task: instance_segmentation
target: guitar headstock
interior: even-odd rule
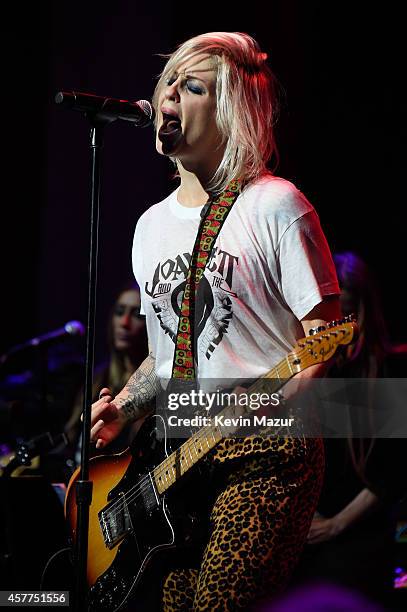
[[[294,367],[297,372],[301,371],[311,365],[324,362],[331,358],[336,351],[339,345],[346,345],[351,343],[355,338],[357,334],[357,326],[355,318],[352,314],[340,320],[336,320],[332,321],[325,326],[314,328],[310,330],[310,335],[298,341],[291,354],[290,363]]]

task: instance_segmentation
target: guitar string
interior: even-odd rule
[[[150,472],[128,491],[122,495],[124,496],[115,501],[111,506],[107,508],[105,516],[113,517],[120,513],[126,505],[132,502],[144,492],[148,490],[147,484],[150,484],[150,478],[151,472]],[[172,452],[170,456],[165,458],[160,465],[152,470],[157,475],[162,475],[164,470],[167,474],[169,469],[165,470],[166,465],[162,465],[169,462],[172,455],[174,455],[180,451],[178,449]],[[209,436],[210,425],[201,431],[194,434],[195,443]],[[195,462],[189,465],[187,460],[188,469],[197,463]],[[192,437],[186,441],[186,444],[191,443]],[[212,427],[212,436],[214,436],[214,432],[216,428]],[[201,459],[197,455],[197,460]],[[185,455],[185,452],[182,456],[182,459]],[[183,467],[181,463],[181,468]]]
[[[123,497],[115,501],[107,510],[110,516],[118,514],[124,508],[126,504],[131,502],[143,492],[143,486],[149,483],[149,477],[150,473],[125,493]],[[195,445],[195,443],[214,435],[213,431],[215,426],[209,425],[196,432],[191,438],[186,441],[186,445],[191,444]],[[153,471],[157,476],[161,476],[165,473],[168,474],[168,463],[170,462],[170,470],[175,468],[171,467],[173,460],[169,461],[171,456],[179,452],[179,448],[168,456]],[[253,391],[257,385],[261,385],[265,377],[255,382],[253,388]],[[201,456],[197,456],[197,460],[200,460]],[[277,367],[272,370],[276,373]],[[281,378],[279,374],[278,376],[279,380]],[[191,464],[195,465],[196,461]],[[283,367],[287,367],[285,363]],[[182,456],[183,459],[185,453]]]
[[[149,481],[150,471],[148,475],[124,494],[123,498],[119,499],[115,502],[112,505],[107,511],[110,517],[116,516],[124,508],[126,504],[130,503],[145,491],[147,490],[146,483]],[[170,456],[163,460],[163,462],[152,471],[161,476],[164,472],[168,475],[168,465],[171,456],[178,451],[174,451]],[[194,434],[186,443],[187,446],[192,444],[195,445],[193,439],[199,442],[199,438],[207,437],[207,432],[205,427],[200,432],[196,432],[200,435]],[[264,379],[270,377],[266,375],[254,383],[251,388],[251,392],[255,391],[256,385],[260,387],[263,383]],[[297,357],[309,352],[309,347],[304,346],[302,351],[296,353]],[[278,365],[269,372],[276,372],[283,367],[287,367],[285,363],[279,369]],[[188,469],[197,463],[192,460],[192,466],[188,466]],[[201,456],[196,455],[197,461],[200,461]],[[336,333],[338,331],[331,330],[329,334]],[[192,459],[191,449],[187,448],[190,454]],[[291,367],[289,360],[287,364]],[[175,468],[170,466],[170,470]],[[212,426],[208,426],[209,430]],[[344,333],[344,330],[339,330]],[[313,341],[317,339],[314,337]],[[214,435],[212,431],[212,436]]]
[[[126,499],[120,498],[107,509],[111,511],[116,509],[115,504],[123,506],[134,499],[131,495],[132,491],[138,488],[141,489],[142,485],[149,481],[149,476],[145,476],[140,482],[135,485],[124,494],[125,498]],[[186,444],[199,441],[204,438],[214,434],[209,432],[213,429],[213,425],[208,425],[207,427],[203,428],[194,434],[194,436],[187,440]],[[170,456],[165,458],[153,471],[159,476],[165,472],[168,473],[167,466],[171,456],[179,451],[179,449],[170,454]],[[253,383],[252,392],[257,385],[261,385],[266,376]],[[282,366],[274,368],[273,373],[282,368]],[[280,373],[276,378],[281,379]],[[284,368],[288,367],[284,362]],[[137,492],[135,496],[139,496]]]
[[[144,478],[125,493],[123,494],[123,498],[119,499],[110,506],[107,510],[110,517],[118,515],[127,504],[133,502],[138,497],[144,493],[147,489],[146,485],[149,481],[149,475],[152,473],[150,472]],[[152,471],[161,476],[165,471],[167,475],[169,471],[165,469],[170,461],[170,457],[179,451],[179,448],[178,451],[174,451],[171,455],[162,461],[163,462]],[[191,444],[194,438],[197,442],[200,438],[207,437],[207,433],[206,428],[203,428],[192,437],[186,441],[186,445]],[[257,385],[262,385],[264,380],[271,377],[265,375],[255,382],[250,389],[252,393]],[[309,353],[310,348],[304,346],[302,350],[295,353],[296,357]],[[277,366],[268,373],[275,372],[283,367],[287,367],[284,362],[284,366]],[[345,334],[346,330],[336,330],[332,329],[328,332],[331,334],[341,331]],[[188,469],[197,463],[193,462],[191,466],[188,466]],[[197,461],[201,460],[201,456],[197,457]],[[213,428],[211,424],[208,429]],[[283,383],[288,382],[289,378]],[[192,456],[190,449],[188,449],[191,455]],[[313,341],[317,339],[316,336]],[[279,380],[280,376],[278,376]]]
[[[143,493],[148,488],[145,486],[149,481],[150,471],[144,478],[125,493],[123,494],[123,498],[119,499],[106,509],[110,517],[118,515],[126,505],[132,502]],[[167,465],[170,461],[171,456],[177,453],[179,450],[173,452],[170,456],[163,460],[160,465],[152,470],[156,475],[162,475],[165,471],[168,475],[168,469],[166,470]],[[207,437],[207,428],[203,428],[186,441],[186,445],[190,444],[194,438],[197,442],[200,438]],[[310,348],[304,345],[303,349],[294,353],[296,358],[309,354]],[[257,385],[261,386],[266,378],[271,378],[266,374],[255,382],[250,389],[252,393]],[[278,378],[281,379],[278,370],[288,367],[285,362],[284,365],[273,368],[268,374],[276,372],[278,373]],[[331,335],[341,332],[345,335],[346,329],[335,330],[333,327],[328,333]],[[188,468],[192,467],[197,462],[193,462]],[[318,340],[317,335],[311,341]],[[201,456],[197,457],[197,461],[201,460]],[[290,379],[284,379],[284,384]],[[325,335],[327,332],[324,332],[321,336]],[[211,424],[208,428],[214,427]],[[170,470],[172,461],[171,459]]]

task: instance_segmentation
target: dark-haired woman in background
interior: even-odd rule
[[[145,358],[148,352],[145,318],[140,312],[140,291],[136,282],[132,281],[125,285],[117,296],[110,314],[107,333],[109,349],[109,356],[107,361],[97,367],[93,382],[93,398],[97,400],[100,389],[104,387],[111,389],[114,394],[118,393],[130,376]],[[80,450],[79,441],[83,396],[82,390],[78,395],[70,418],[66,425],[65,429],[75,461],[78,464],[80,457]],[[132,440],[138,427],[128,426],[121,434],[108,448],[105,452],[110,453],[117,452],[127,447]]]

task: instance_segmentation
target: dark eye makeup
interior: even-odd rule
[[[184,79],[182,84],[187,87],[187,89],[193,93],[200,95],[202,95],[204,92],[203,88],[196,84],[193,79],[187,78],[185,79]],[[166,83],[169,87],[170,86],[176,81],[177,77],[173,75],[167,79]]]

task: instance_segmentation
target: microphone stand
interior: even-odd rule
[[[87,581],[88,536],[89,522],[89,511],[92,499],[92,483],[89,479],[89,450],[91,421],[92,383],[94,362],[97,274],[100,200],[101,154],[105,126],[115,120],[99,114],[93,115],[86,113],[87,117],[91,122],[90,143],[92,160],[91,175],[91,201],[89,266],[87,322],[86,329],[86,352],[83,409],[82,438],[80,475],[76,483],[76,494],[77,516],[75,549],[74,553],[75,565],[75,578],[73,604],[75,612],[82,612],[87,609],[88,590]]]
[[[89,260],[88,303],[86,334],[86,349],[81,458],[80,474],[75,487],[77,514],[75,549],[75,560],[74,611],[81,612],[88,608],[87,567],[88,545],[89,511],[92,499],[92,483],[89,479],[89,450],[91,422],[92,384],[94,360],[97,276],[99,219],[101,149],[103,145],[104,128],[117,119],[128,120],[141,127],[149,125],[154,117],[154,112],[149,102],[144,100],[134,103],[75,92],[68,93],[60,92],[55,96],[55,102],[64,106],[84,113],[91,123],[91,152],[92,156],[91,183],[90,255]]]

